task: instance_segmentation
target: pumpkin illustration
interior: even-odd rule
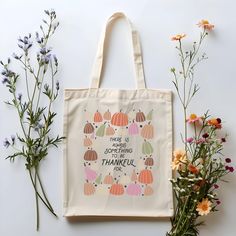
[[[100,184],[102,179],[102,174],[101,174],[96,178],[95,182],[96,184]]]
[[[145,155],[149,155],[153,153],[153,148],[150,142],[149,142],[145,140],[144,139],[144,143],[142,145],[142,153]]]
[[[91,139],[86,136],[85,135],[84,142],[84,146],[87,147],[92,145],[92,143]]]
[[[141,131],[141,136],[146,139],[152,139],[154,135],[154,130],[153,125],[150,124],[150,121],[148,124],[144,125],[144,126]]]
[[[97,110],[94,115],[94,122],[102,122],[103,120],[101,113]]]
[[[89,161],[94,161],[98,159],[98,156],[96,151],[91,149],[89,149],[85,152],[84,156],[84,160]]]
[[[146,169],[144,168],[146,167],[144,163],[145,163],[143,159],[144,158],[140,158],[137,163],[137,166],[138,170]]]
[[[90,163],[90,168],[95,171],[98,171],[99,169],[99,165],[97,161],[94,161]]]
[[[87,121],[87,122],[84,127],[84,133],[86,134],[90,134],[94,132],[94,128],[92,124]]]
[[[90,168],[86,166],[85,167],[85,173],[86,179],[90,181],[94,181],[96,179],[97,175],[96,171],[95,171]]]
[[[134,120],[136,117],[135,109],[132,109],[128,114],[128,116],[130,120]]]
[[[115,195],[119,196],[117,195],[123,195],[124,193],[124,189],[123,185],[118,183],[114,183],[113,185],[112,183],[110,190],[110,194]]]
[[[146,158],[144,165],[145,164],[147,166],[153,166],[154,165],[154,161],[153,158],[150,157]]]
[[[118,128],[116,133],[118,137],[119,136],[126,136],[127,134],[127,129],[126,129],[122,127]]]
[[[111,124],[117,126],[126,126],[128,123],[128,118],[127,114],[124,113],[120,111],[121,112],[118,112],[114,114],[113,115],[111,120]]]
[[[147,185],[144,190],[144,194],[145,196],[149,196],[153,194],[153,192],[154,192],[152,187]]]
[[[153,181],[153,176],[151,171],[147,169],[143,170],[142,170],[139,175],[138,177],[138,181],[141,183],[146,184],[151,184]]]
[[[105,196],[109,195],[109,189],[107,185],[101,184],[99,185],[98,185],[96,190],[96,194],[100,195],[104,195]]]
[[[112,128],[109,124],[107,128],[106,127],[106,132],[105,132],[107,136],[111,136],[115,134],[115,130],[113,128],[113,126]]]
[[[139,184],[135,183],[130,183],[127,188],[126,191],[127,194],[133,196],[137,196],[141,194],[142,190],[141,186]]]
[[[136,180],[137,182],[137,176],[135,170],[133,170],[131,177],[131,181],[135,182]]]
[[[104,120],[111,120],[111,114],[109,110],[109,108],[104,114],[103,116]]]
[[[103,181],[104,184],[113,184],[114,180],[110,173],[107,175],[106,175]]]
[[[105,133],[105,123],[101,125],[97,130],[96,135],[99,137],[103,137]]]
[[[86,121],[87,120],[91,120],[93,118],[93,114],[85,109],[84,108],[85,116]]]
[[[130,183],[131,181],[130,175],[129,177],[126,173],[121,177],[119,182],[124,185],[126,185]]]
[[[95,188],[93,184],[91,183],[86,182],[85,184],[84,182],[84,194],[87,195],[93,195],[95,192]]]
[[[139,133],[139,129],[138,126],[134,121],[133,119],[133,121],[130,125],[128,129],[129,136],[130,135],[137,135]]]
[[[143,112],[139,110],[136,114],[136,122],[144,122],[146,120],[145,116]]]
[[[148,120],[152,120],[153,112],[153,110],[152,110],[147,114],[146,119]]]

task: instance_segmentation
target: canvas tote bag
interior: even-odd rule
[[[123,13],[115,13],[109,18],[102,35],[92,74],[92,82],[90,88],[82,89],[65,89],[64,106],[64,134],[65,138],[64,157],[64,216],[115,216],[138,217],[168,217],[173,215],[172,189],[169,180],[172,175],[171,167],[172,149],[172,106],[171,91],[152,89],[147,89],[145,85],[141,48],[137,31],[133,27],[131,23]],[[137,89],[131,90],[107,89],[99,87],[103,63],[104,42],[107,32],[107,27],[118,18],[124,18],[127,22],[131,31],[135,69],[136,75]]]

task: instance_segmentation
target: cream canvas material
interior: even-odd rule
[[[65,138],[64,155],[64,216],[115,216],[138,217],[168,217],[173,215],[173,209],[172,189],[169,180],[172,175],[171,167],[172,147],[172,106],[171,91],[146,88],[144,76],[141,48],[137,31],[133,27],[131,23],[123,13],[115,13],[109,19],[103,31],[92,73],[91,87],[84,89],[65,89],[64,106],[64,134]],[[105,89],[99,88],[103,63],[104,42],[108,26],[118,18],[124,18],[127,22],[131,31],[137,88],[133,90]]]

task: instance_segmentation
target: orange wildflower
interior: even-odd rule
[[[202,199],[202,201],[197,204],[197,206],[196,210],[198,213],[198,214],[202,216],[205,215],[209,214],[210,210],[211,212],[212,206],[211,208],[212,203],[207,199],[209,198],[204,198],[206,199]]]
[[[217,118],[213,118],[209,120],[208,119],[208,124],[215,127],[215,128],[220,129],[222,128],[221,119],[219,118],[215,119]]]
[[[174,36],[170,39],[173,41],[179,41],[183,38],[186,37],[186,34],[178,34]]]
[[[200,27],[210,31],[211,30],[215,27],[214,26],[213,24],[210,24],[208,20],[201,20],[197,25]]]
[[[199,173],[199,169],[195,166],[193,164],[189,164],[188,166],[188,170],[192,173],[194,174],[198,174]]]

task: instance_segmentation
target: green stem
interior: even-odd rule
[[[47,202],[48,205],[51,210],[54,211],[47,197],[44,189],[42,183],[38,170],[38,168],[36,168],[35,172],[37,176],[38,182],[39,180],[40,187],[41,189],[46,202]]]
[[[39,208],[38,195],[36,191],[35,192],[36,207],[36,229],[38,232],[39,228]],[[36,171],[35,169],[34,181],[35,185],[35,189],[37,189],[37,178]]]
[[[38,192],[33,179],[31,170],[29,168],[28,172],[29,171],[30,178],[33,186],[36,193],[40,199],[52,214],[57,217],[57,216],[54,211],[52,211],[48,205],[39,193],[40,192]]]

